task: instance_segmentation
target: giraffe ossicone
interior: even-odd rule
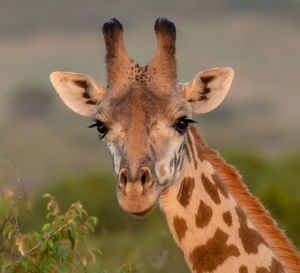
[[[175,50],[176,31],[175,24],[164,18],[157,18],[154,27],[157,39],[157,50],[151,61],[144,67],[140,66],[128,56],[123,39],[123,27],[117,19],[112,19],[102,26],[106,47],[107,83],[106,87],[97,83],[90,76],[66,72],[52,72],[50,79],[57,92],[66,105],[78,114],[92,118],[94,122],[90,127],[96,127],[112,154],[114,170],[117,176],[116,194],[120,206],[126,211],[134,215],[143,216],[149,213],[159,204],[166,218],[175,240],[180,248],[192,272],[231,272],[248,273],[252,272],[293,273],[300,272],[300,259],[294,247],[264,209],[257,199],[250,194],[235,169],[224,162],[217,153],[205,144],[192,125],[192,113],[203,114],[212,111],[222,102],[228,91],[233,80],[234,72],[232,68],[216,68],[198,73],[189,83],[178,83]]]

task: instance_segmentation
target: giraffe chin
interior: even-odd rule
[[[157,206],[157,203],[153,204],[155,205],[149,207],[148,209],[138,212],[129,212],[129,214],[135,216],[139,218],[148,215],[154,211]]]
[[[137,217],[143,217],[149,214],[154,211],[157,206],[158,202],[158,200],[152,200],[152,202],[148,202],[144,201],[144,204],[140,202],[138,206],[135,202],[135,204],[133,204],[130,202],[122,202],[123,200],[118,199],[120,207],[126,212],[131,215]]]

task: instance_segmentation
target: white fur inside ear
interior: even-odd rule
[[[91,77],[85,75],[67,72],[53,72],[50,76],[50,80],[59,95],[65,104],[71,109],[75,112],[81,115],[86,116],[91,116],[95,113],[97,106],[102,100],[106,92],[105,88],[100,85],[94,81]]]
[[[192,81],[186,84],[182,84],[180,85],[182,93],[184,97],[187,101],[191,103],[192,107],[194,113],[206,113],[211,111],[217,107],[224,99],[231,85],[234,75],[234,70],[231,68],[224,67],[226,68],[216,68],[198,73]]]

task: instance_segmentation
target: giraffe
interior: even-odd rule
[[[104,24],[102,29],[106,46],[107,86],[105,87],[86,75],[66,72],[53,72],[50,77],[51,82],[65,104],[78,114],[89,117],[94,121],[90,127],[96,127],[102,140],[106,142],[113,159],[113,169],[117,177],[116,192],[118,202],[122,209],[136,216],[146,216],[159,204],[174,237],[192,273],[218,272],[259,273],[300,273],[300,260],[296,249],[279,228],[258,199],[251,195],[235,168],[226,164],[218,153],[207,146],[193,125],[192,114],[204,114],[213,110],[222,102],[230,87],[234,76],[234,70],[227,67],[210,69],[200,72],[188,83],[178,83],[175,52],[176,29],[174,24],[165,18],[156,19],[154,27],[157,39],[157,48],[154,57],[146,66],[142,67],[129,57],[126,51],[123,39],[123,27],[117,19],[112,19]]]

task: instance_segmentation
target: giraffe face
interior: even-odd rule
[[[152,210],[156,205],[161,192],[164,188],[172,183],[176,176],[180,174],[180,170],[183,166],[183,156],[184,151],[183,146],[185,142],[185,133],[191,120],[191,106],[183,97],[180,92],[174,92],[167,95],[158,93],[142,85],[136,84],[137,85],[127,87],[126,91],[120,92],[117,97],[113,95],[105,97],[103,101],[100,105],[94,118],[95,122],[95,127],[99,129],[100,136],[107,144],[113,158],[114,171],[117,177],[117,184],[116,188],[118,200],[121,207],[125,210],[136,215],[143,215]]]
[[[124,210],[136,215],[144,215],[151,211],[156,205],[163,189],[173,183],[175,179],[179,177],[184,166],[185,143],[186,143],[185,133],[191,120],[191,113],[206,113],[217,107],[223,100],[230,87],[233,77],[233,70],[229,68],[217,68],[198,73],[192,81],[186,84],[178,84],[177,78],[175,52],[175,40],[176,36],[175,25],[171,22],[164,18],[158,18],[155,24],[155,30],[158,42],[155,56],[145,67],[141,67],[130,58],[126,52],[123,40],[123,27],[115,18],[104,24],[103,29],[107,52],[106,58],[107,68],[107,88],[95,82],[90,76],[66,72],[55,72],[51,74],[50,79],[59,95],[66,105],[78,114],[90,117],[95,121],[91,127],[96,127],[101,137],[107,144],[113,157],[114,171],[118,178],[117,187],[117,195],[119,203]]]

